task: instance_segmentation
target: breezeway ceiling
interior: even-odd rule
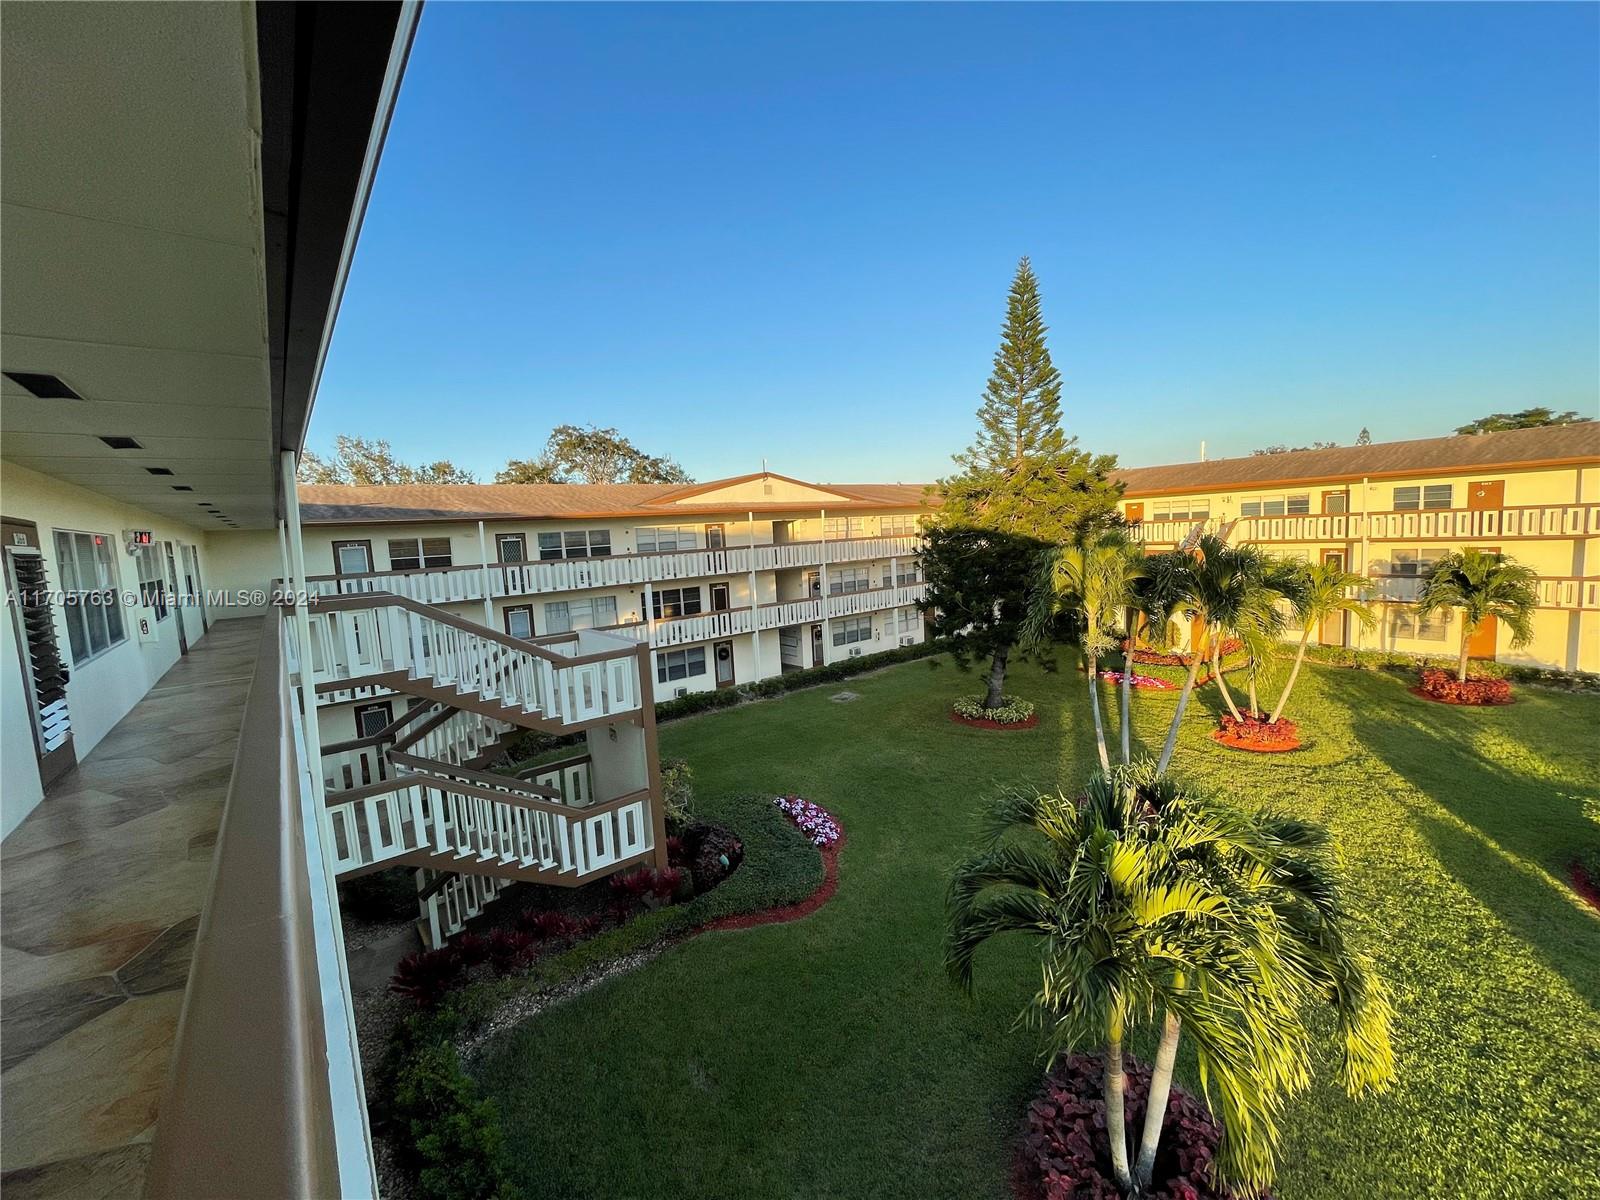
[[[207,500],[243,527],[271,527],[276,489],[259,169],[255,31],[250,6],[230,4],[45,4],[7,5],[0,73],[0,357],[6,370],[54,373],[85,399],[38,400],[8,378],[0,382],[0,453],[11,462],[203,528],[223,526],[197,506]],[[140,449],[111,449],[101,436],[132,436]],[[148,467],[170,468],[172,475],[150,475]]]

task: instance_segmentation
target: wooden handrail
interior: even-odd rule
[[[397,739],[390,749],[391,758],[395,753],[407,751],[429,733],[446,723],[454,714],[463,710],[442,706],[439,712],[414,729],[404,738]]]
[[[525,778],[531,774],[564,770],[570,767],[592,762],[592,756],[586,754],[523,767],[517,778]]]
[[[430,787],[443,791],[451,791],[517,807],[548,812],[571,819],[588,819],[652,797],[648,787],[638,789],[621,797],[603,803],[583,806],[570,805],[513,791],[504,791],[431,775],[410,774],[332,794],[327,797],[326,806],[332,808],[374,796],[388,794],[414,786]]]
[[[558,789],[538,784],[532,784],[516,777],[495,774],[398,752],[390,752],[391,762],[428,774],[480,784],[492,790],[504,786],[520,791],[533,797],[560,800],[564,798]]]
[[[397,732],[424,711],[438,704],[438,701],[419,699],[409,706],[405,712],[376,733],[368,736],[325,745],[321,749],[322,756],[357,749],[379,746],[386,742],[395,740]]]

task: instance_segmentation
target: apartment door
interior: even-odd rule
[[[1486,617],[1479,626],[1468,639],[1468,657],[1475,659],[1495,660],[1498,634],[1497,619],[1491,615]],[[1486,553],[1499,553],[1500,546],[1476,547]],[[1479,487],[1484,485],[1474,483],[1469,490],[1469,502]],[[1499,486],[1503,497],[1503,481],[1496,481]]]
[[[203,634],[209,631],[209,626],[200,576],[197,547],[186,545],[182,547],[186,574],[186,584],[189,595],[199,614]]]
[[[1191,618],[1190,637],[1190,654],[1209,654],[1206,635],[1206,623],[1203,618],[1196,616]]]
[[[716,687],[720,690],[734,685],[734,666],[733,643],[728,641],[714,643],[713,648]]]
[[[1505,480],[1478,481],[1470,484],[1468,490],[1468,510],[1496,510],[1504,508]]]
[[[804,584],[806,596],[811,597],[817,597],[821,595],[820,571],[811,570],[804,573]]]
[[[824,665],[824,653],[823,628],[819,623],[811,626],[812,667],[819,667]]]
[[[726,532],[724,524],[708,524],[706,528],[706,547],[713,550],[725,548],[726,542]]]
[[[1348,627],[1348,614],[1341,612],[1325,618],[1321,622],[1318,634],[1319,644],[1333,646],[1343,646],[1347,645]],[[1346,565],[1346,553],[1342,550],[1325,550],[1322,555],[1322,562],[1335,564],[1339,570],[1344,570]]]
[[[57,644],[54,617],[50,601],[50,585],[37,529],[32,522],[0,520],[0,539],[4,546],[4,570],[7,598],[21,655],[20,665],[42,785],[46,789],[76,763],[66,691],[69,674]]]
[[[730,607],[729,583],[714,583],[710,585],[710,604],[712,612],[719,612],[728,611]]]
[[[172,541],[165,541],[164,547],[169,589],[173,602],[176,629],[180,645],[180,655],[188,654],[188,644],[185,626],[185,594],[180,589],[176,559]]]
[[[1128,524],[1133,525],[1137,524],[1142,521],[1144,514],[1144,505],[1141,501],[1137,503],[1127,503],[1125,515]]]
[[[332,544],[336,571],[338,575],[359,575],[372,573],[372,545],[369,539],[336,542]]]
[[[1321,510],[1324,515],[1342,515],[1349,512],[1349,494],[1348,489],[1322,491],[1321,496]]]

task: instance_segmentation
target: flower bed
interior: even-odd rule
[[[1179,685],[1164,679],[1132,671],[1130,679],[1131,686],[1136,689],[1157,690],[1176,690]],[[1100,678],[1118,686],[1122,683],[1123,673],[1116,670],[1104,670],[1099,673]]]
[[[1513,703],[1509,681],[1501,678],[1471,677],[1464,681],[1458,680],[1453,672],[1434,668],[1422,670],[1418,686],[1412,689],[1414,693],[1428,699],[1451,704],[1467,706],[1501,706]]]
[[[1190,656],[1182,653],[1168,653],[1146,648],[1135,648],[1132,653],[1133,662],[1140,664],[1189,667],[1191,660]],[[1242,650],[1244,644],[1238,639],[1231,638],[1224,640],[1221,646],[1221,655],[1224,659]],[[1206,656],[1208,662],[1210,657],[1209,652]]]
[[[1569,866],[1569,875],[1574,889],[1587,904],[1596,910],[1600,910],[1600,869],[1592,870],[1600,860],[1600,855],[1574,857]]]
[[[994,729],[1010,729],[1033,728],[1037,723],[1037,715],[1031,701],[1012,696],[1004,696],[1000,706],[991,709],[983,708],[982,697],[972,696],[961,696],[952,703],[951,718],[959,723],[979,728]]]
[[[1301,745],[1295,723],[1283,717],[1275,723],[1270,722],[1268,713],[1245,713],[1243,721],[1225,713],[1220,717],[1220,728],[1212,732],[1212,739],[1229,748],[1264,753],[1283,752],[1299,749]]]
[[[812,843],[820,848],[834,845],[842,837],[842,830],[831,814],[819,805],[794,795],[774,797],[774,803]]]
[[[1030,1102],[1013,1174],[1013,1191],[1020,1200],[1115,1200],[1121,1195],[1114,1182],[1105,1129],[1102,1058],[1094,1055],[1076,1054],[1059,1059],[1047,1074],[1039,1094]],[[1150,1187],[1142,1196],[1150,1200],[1233,1200],[1234,1193],[1213,1183],[1210,1171],[1222,1133],[1211,1113],[1195,1098],[1174,1084],[1170,1092]],[[1136,1139],[1142,1126],[1151,1077],[1150,1067],[1131,1059],[1126,1062],[1126,1122]]]

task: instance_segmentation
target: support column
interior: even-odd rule
[[[656,674],[656,666],[654,642],[653,592],[650,581],[646,580],[644,584],[643,603],[644,610],[643,615],[647,632],[645,644],[646,656],[651,680],[654,681]]]
[[[760,680],[763,676],[761,661],[761,648],[760,605],[757,583],[754,526],[754,514],[752,510],[747,513],[748,528],[749,586],[752,626],[752,656],[754,680]]]
[[[491,583],[491,574],[488,562],[486,536],[484,522],[480,520],[477,524],[480,549],[480,559],[482,579],[484,622],[489,629],[495,628]]]
[[[1370,578],[1369,568],[1370,560],[1370,519],[1368,515],[1369,478],[1363,477],[1361,484],[1361,561],[1359,572],[1364,578]],[[1384,645],[1383,618],[1387,613],[1387,606],[1378,603],[1379,622],[1377,628],[1378,645],[1380,649]],[[1361,649],[1364,638],[1364,629],[1360,622],[1353,622],[1353,641],[1356,648]],[[1367,604],[1372,608],[1372,601]]]
[[[820,533],[819,566],[819,588],[821,597],[823,660],[824,664],[828,663],[831,644],[831,620],[829,616],[829,589],[827,573],[827,552],[826,509],[819,509],[821,526]]]

